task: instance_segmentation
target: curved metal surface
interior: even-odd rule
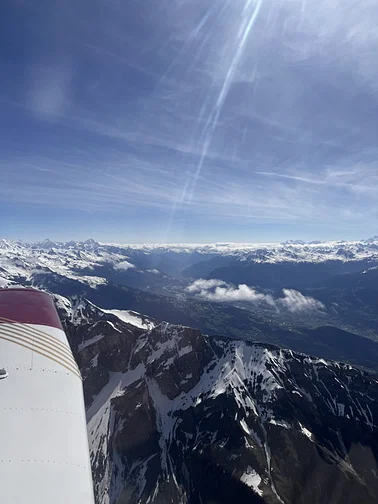
[[[22,323],[43,325],[63,329],[51,296],[45,292],[33,289],[10,288],[8,289],[0,289],[0,323]]]
[[[46,293],[28,290],[5,290],[0,292],[0,367],[6,369],[8,379],[0,380],[1,409],[0,414],[0,501],[9,503],[52,504],[90,504],[94,503],[81,377],[62,328],[51,297]]]

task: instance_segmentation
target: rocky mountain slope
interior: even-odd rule
[[[378,379],[348,365],[312,357],[268,345],[206,336],[193,329],[149,320],[135,313],[122,314],[128,322],[136,321],[136,325],[123,321],[117,313],[107,313],[84,300],[76,299],[72,302],[59,296],[57,304],[83,375],[87,408],[89,435],[97,504],[156,503],[303,503],[374,504],[378,499]]]

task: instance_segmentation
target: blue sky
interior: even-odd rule
[[[5,238],[38,239],[84,239],[90,237],[103,241],[142,242],[278,241],[291,238],[312,239],[358,239],[377,233],[378,208],[378,79],[378,3],[374,0],[93,0],[56,2],[36,0],[4,0],[0,8],[0,175],[0,235]]]

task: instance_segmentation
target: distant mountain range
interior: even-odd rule
[[[263,287],[276,288],[291,286],[302,286],[327,279],[338,274],[358,272],[363,269],[378,265],[378,238],[374,237],[360,242],[327,242],[321,243],[287,242],[280,244],[226,244],[194,245],[185,244],[167,245],[127,245],[101,244],[95,241],[57,243],[50,240],[34,243],[0,240],[0,275],[2,283],[17,278],[29,278],[35,268],[45,268],[53,272],[94,285],[111,281],[121,283],[128,282],[127,285],[138,288],[162,288],[170,284],[170,277],[180,278],[182,282],[187,278],[216,278],[237,284],[242,283]]]
[[[168,254],[178,259],[180,255],[192,256],[191,263],[198,262],[201,257],[212,256],[232,256],[239,259],[250,260],[257,262],[276,262],[291,261],[319,262],[331,260],[349,261],[354,260],[372,259],[377,260],[378,256],[378,235],[370,238],[357,241],[336,241],[322,242],[318,241],[306,242],[299,240],[291,240],[281,243],[247,243],[181,244],[117,244],[101,243],[91,239],[84,241],[55,242],[48,239],[38,242],[23,242],[19,240],[10,240],[0,239],[0,248],[9,252],[28,249],[30,253],[51,250],[66,252],[73,251],[79,251],[90,254],[94,252],[98,253],[118,254],[122,256],[130,255],[137,257],[138,253],[152,255]],[[182,265],[186,261],[180,261]]]

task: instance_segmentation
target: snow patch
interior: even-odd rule
[[[114,315],[124,322],[139,328],[142,329],[151,330],[155,327],[154,323],[141,315],[139,313],[127,310],[118,310],[116,309],[108,310],[100,308],[102,312]]]
[[[104,336],[103,334],[99,334],[79,344],[78,349],[80,351],[97,342],[104,338]]]
[[[291,429],[291,425],[287,423],[287,422],[283,420],[279,420],[272,418],[269,421],[270,424],[275,425],[286,428],[287,429]]]
[[[3,288],[7,286],[10,282],[6,278],[0,277],[0,288]]]
[[[245,433],[249,435],[252,435],[251,431],[246,423],[244,419],[243,418],[240,422],[240,424]]]
[[[253,489],[254,492],[261,496],[264,496],[262,491],[259,487],[260,482],[261,484],[261,478],[249,465],[245,473],[241,476],[240,481],[247,485],[248,486]]]
[[[145,373],[145,368],[144,364],[139,364],[136,368],[125,373],[119,372],[109,372],[110,377],[108,382],[98,394],[89,408],[88,408],[86,413],[87,417],[88,429],[90,429],[91,422],[98,423],[98,419],[94,418],[102,414],[105,409],[109,406],[109,403],[113,397],[117,397],[123,394],[124,388],[134,382],[142,378]]]
[[[301,424],[300,423],[300,427],[302,434],[303,434],[307,437],[312,441],[314,441],[314,437],[312,433],[305,427]]]
[[[108,324],[116,331],[122,334],[122,331],[117,328],[116,328],[115,324],[111,323],[113,322],[107,321]]]
[[[183,347],[178,351],[178,356],[181,357],[193,351],[193,349],[191,345],[187,345],[189,346]]]
[[[105,278],[94,276],[83,276],[69,275],[65,275],[69,278],[71,278],[77,280],[82,283],[84,283],[88,285],[93,288],[97,288],[99,285],[103,285],[107,284],[107,280]]]

